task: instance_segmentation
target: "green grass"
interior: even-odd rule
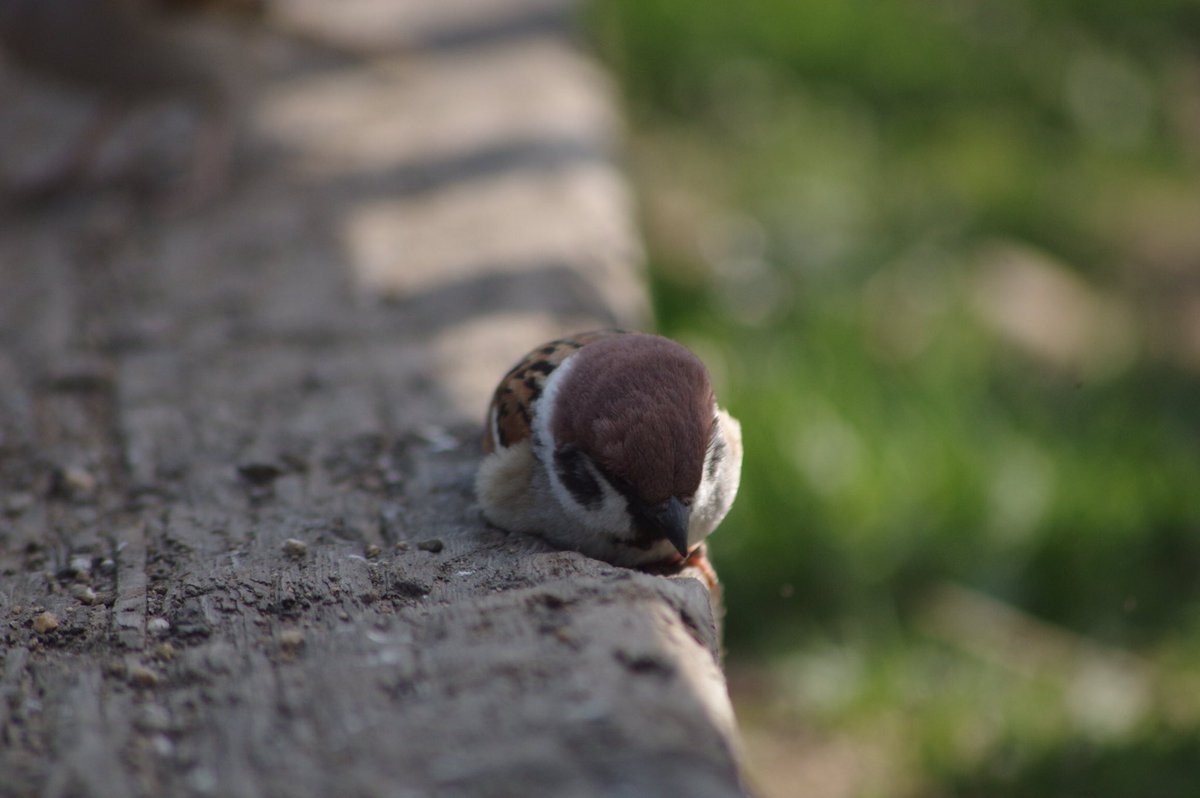
[[[1127,795],[1127,779],[1149,779],[1145,795],[1179,795],[1189,767],[1200,774],[1200,710],[1167,721],[1170,697],[1152,700],[1136,722],[1104,738],[1089,737],[1059,700],[1079,662],[1052,661],[1053,678],[1015,676],[924,629],[922,618],[932,591],[947,583],[965,586],[1069,634],[1150,662],[1145,682],[1157,694],[1200,665],[1200,338],[1193,317],[1200,312],[1200,189],[1200,3],[1169,0],[1137,5],[1077,0],[1038,3],[757,0],[736,4],[609,0],[590,9],[595,40],[621,80],[632,125],[630,164],[641,191],[660,329],[692,345],[711,365],[722,401],[742,420],[747,452],[739,501],[712,543],[725,585],[731,662],[766,667],[820,735],[850,728],[873,739],[901,713],[913,724],[906,741],[889,748],[916,793],[936,795]],[[803,660],[826,645],[853,663],[843,698],[808,716]]]

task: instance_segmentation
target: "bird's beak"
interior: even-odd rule
[[[651,509],[650,516],[654,524],[683,557],[688,557],[688,536],[690,509],[676,497],[672,497],[665,502]]]

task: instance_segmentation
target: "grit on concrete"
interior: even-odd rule
[[[573,7],[558,0],[459,0],[437,3],[279,1],[255,24],[214,17],[184,23],[178,32],[231,87],[239,133],[230,184],[215,202],[168,216],[161,213],[159,179],[186,155],[188,114],[170,107],[142,109],[119,131],[77,191],[36,208],[6,209],[0,226],[0,796],[733,796],[742,794],[711,598],[699,580],[634,573],[483,526],[471,491],[480,422],[493,382],[526,348],[562,331],[647,321],[628,191],[612,157],[617,126],[606,79],[571,37]],[[64,145],[84,118],[79,97],[0,64],[0,181],[11,182]]]

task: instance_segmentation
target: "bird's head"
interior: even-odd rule
[[[698,496],[708,495],[706,480],[716,479],[714,460],[722,457],[723,448],[717,408],[707,369],[697,357],[677,342],[651,335],[631,334],[606,337],[581,348],[552,375],[542,402],[550,404],[542,420],[543,458],[557,499],[584,524],[600,530],[618,529],[628,536],[619,543],[647,550],[666,541],[682,557],[712,528],[696,529],[692,512]]]

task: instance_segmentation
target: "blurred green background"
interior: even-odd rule
[[[1194,0],[870,1],[745,0],[741,3],[599,0],[589,10],[593,40],[620,80],[630,120],[629,170],[638,181],[660,329],[692,346],[711,365],[723,403],[742,420],[747,451],[738,503],[711,545],[726,588],[728,665],[753,777],[768,796],[1200,796],[1200,61],[1200,4]]]

